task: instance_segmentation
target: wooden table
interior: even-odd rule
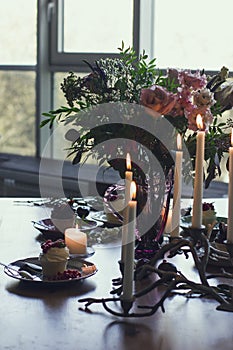
[[[137,350],[142,349],[153,350],[157,349],[166,350],[196,349],[211,350],[219,349],[232,350],[233,344],[233,313],[224,312],[215,310],[218,303],[212,300],[196,298],[191,300],[177,295],[165,301],[165,314],[159,309],[153,316],[133,319],[115,317],[105,311],[101,305],[96,305],[91,306],[92,313],[87,313],[79,310],[80,304],[77,299],[88,297],[108,297],[112,287],[111,279],[119,276],[118,261],[120,257],[120,246],[108,247],[95,247],[95,254],[87,260],[96,264],[99,272],[82,283],[72,284],[64,284],[57,288],[32,286],[27,283],[20,282],[6,275],[1,267],[0,274],[0,327],[1,331],[0,350],[20,349],[29,350],[42,350],[46,349],[61,350],[115,350]],[[15,260],[40,255],[40,244],[37,240],[38,231],[33,228],[31,221],[48,217],[48,211],[43,207],[16,205],[13,199],[0,198],[0,217],[2,221],[0,227],[0,261],[9,263]],[[195,279],[196,273],[191,259],[185,260],[182,256],[178,262],[182,267],[182,271]],[[210,200],[215,202],[218,209],[219,216],[226,215],[227,209],[227,199],[222,199]],[[158,296],[156,290],[143,297],[140,303],[151,305]],[[144,287],[148,281],[144,279],[137,288]]]

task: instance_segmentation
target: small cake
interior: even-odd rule
[[[202,206],[202,224],[208,227],[208,225],[212,225],[216,220],[216,212],[213,203],[208,203],[204,202]]]
[[[55,276],[59,273],[63,273],[66,269],[69,256],[69,250],[66,245],[64,241],[65,240],[60,239],[56,241],[48,240],[41,245],[42,252],[39,256],[39,259],[41,263],[44,278],[50,278]]]
[[[71,206],[67,203],[63,203],[54,206],[51,212],[51,219],[54,225],[60,232],[64,233],[64,231],[68,228],[75,227],[75,224],[76,216]]]
[[[123,219],[124,214],[125,200],[123,195],[112,195],[107,197],[107,200],[105,197],[104,202],[104,213],[106,214],[107,220],[110,223],[114,223],[118,224],[121,222],[121,218]]]

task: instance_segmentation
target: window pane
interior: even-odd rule
[[[200,69],[204,68],[208,70],[218,70],[224,65],[233,70],[233,47],[231,46],[233,33],[232,20],[233,4],[232,0],[213,1],[211,0],[196,0],[194,3],[186,0],[156,0],[155,4],[155,15],[154,44],[155,50],[154,54],[157,59],[157,67],[164,68],[170,67]]]
[[[35,72],[12,72],[0,71],[0,106],[1,110],[0,123],[0,152],[13,153],[23,155],[35,155]]]
[[[0,1],[0,12],[1,16],[0,27],[0,64],[13,65],[17,64],[30,65],[36,63],[36,0],[8,0],[6,1]]]
[[[64,52],[106,52],[115,53],[123,40],[126,46],[132,45],[133,39],[133,0],[101,0],[97,1],[89,0],[64,0]]]

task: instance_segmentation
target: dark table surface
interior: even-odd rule
[[[106,312],[100,304],[95,304],[91,306],[92,313],[83,312],[79,309],[81,305],[78,300],[85,297],[102,298],[108,298],[112,289],[112,279],[120,276],[119,272],[118,261],[120,257],[120,242],[94,245],[95,254],[87,259],[97,266],[98,272],[81,283],[64,283],[59,286],[22,282],[8,276],[4,272],[4,267],[0,271],[0,327],[1,331],[0,348],[5,350],[9,349],[40,350],[48,349],[59,350],[101,350],[105,349],[128,350],[151,349],[172,350],[191,349],[215,350],[219,349],[232,350],[233,345],[233,313],[215,310],[218,304],[215,300],[195,298],[188,299],[180,295],[169,297],[165,302],[165,313],[160,309],[153,315],[149,317],[132,318],[116,317]],[[28,205],[19,205],[14,202],[14,198],[0,198],[0,235],[1,239],[0,250],[0,261],[7,264],[18,259],[38,256],[40,252],[40,243],[38,239],[38,231],[33,227],[31,220],[39,220],[49,216],[48,208]],[[192,259],[185,260],[183,256],[175,259],[177,265],[188,277],[199,280]],[[137,304],[152,305],[158,299],[160,292],[154,290],[138,300]],[[216,203],[219,216],[227,215],[227,199],[210,199]],[[136,287],[139,291],[149,283],[149,278],[137,283]],[[188,205],[184,200],[183,206]]]

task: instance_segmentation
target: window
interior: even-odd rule
[[[13,153],[35,156],[36,152],[36,139],[35,137],[36,123],[35,85],[36,77],[35,71],[36,59],[36,0],[11,0],[0,2],[0,12],[1,16],[0,27],[0,88],[1,92],[0,101],[1,116],[0,131],[0,152]],[[22,7],[25,10],[21,11]]]
[[[119,45],[119,38],[123,39],[126,45],[132,45],[133,41],[132,33],[133,35],[133,20],[133,2],[130,0],[121,0],[115,1],[103,0],[99,1],[87,0],[67,0],[63,2],[63,11],[64,15],[63,26],[63,33],[60,34],[63,40],[59,40],[61,44],[60,51],[68,52],[99,53],[117,53],[117,48]]]
[[[101,57],[117,56],[117,49],[123,39],[126,46],[133,45],[137,53],[144,48],[151,58],[156,57],[157,66],[162,69],[173,67],[200,69],[204,68],[209,71],[219,70],[224,64],[233,70],[233,51],[231,43],[232,30],[231,25],[231,15],[233,8],[232,0],[224,0],[220,3],[216,1],[208,0],[204,1],[198,0],[190,6],[190,2],[185,0],[76,0],[9,0],[0,2],[0,86],[1,90],[0,105],[1,110],[0,137],[0,152],[28,156],[39,156],[42,152],[50,135],[48,128],[39,129],[39,123],[42,118],[42,113],[64,104],[64,100],[60,90],[60,84],[67,73],[72,70],[78,74],[85,74],[87,67],[84,63],[84,59],[92,62]],[[54,146],[45,154],[49,157],[58,157],[55,139]]]
[[[1,93],[0,97],[1,115],[0,132],[1,136],[0,141],[0,151],[6,153],[15,153],[30,156],[35,156],[36,150],[35,137],[36,121],[35,112],[35,72],[27,71],[0,71],[0,89]]]
[[[232,40],[232,20],[233,2],[230,0],[215,1],[209,0],[197,0],[191,4],[188,0],[156,0],[153,11],[154,17],[154,36],[153,40],[154,50],[153,54],[157,59],[158,66],[162,68],[172,67],[196,69],[206,69],[210,71],[218,71],[224,65],[233,70],[233,48],[231,44]]]
[[[76,67],[81,71],[86,69],[86,65],[82,62],[85,60],[92,62],[97,59],[105,57],[113,57],[117,55],[118,51],[117,49],[123,40],[126,46],[130,46],[134,45],[135,49],[138,50],[139,39],[137,34],[139,26],[138,18],[139,16],[139,0],[101,0],[97,1],[89,0],[85,1],[79,0],[57,0],[51,3],[51,64],[65,67]]]
[[[139,38],[136,34],[138,29],[139,5],[139,0],[104,0],[95,1],[91,0],[84,1],[80,0],[58,0],[50,3],[50,25],[51,43],[49,52],[50,56],[51,70],[54,72],[53,77],[53,108],[56,108],[65,103],[64,98],[60,90],[60,85],[67,73],[72,70],[78,75],[88,74],[89,68],[84,60],[92,63],[96,60],[103,57],[116,57],[118,54],[118,48],[123,40],[126,46],[134,45],[137,49]],[[59,144],[58,139],[54,138],[52,149],[52,157],[59,157]],[[137,21],[133,20],[135,15]],[[61,152],[61,157],[65,156]]]

